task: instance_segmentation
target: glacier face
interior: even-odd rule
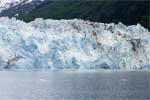
[[[126,26],[121,23],[117,24],[117,25],[112,23],[108,24],[92,22],[77,19],[71,20],[50,20],[52,19],[44,20],[39,18],[32,22],[28,23],[18,20],[14,18],[10,19],[6,17],[2,17],[4,18],[0,18],[0,69],[150,69],[150,32],[139,24],[130,26]]]

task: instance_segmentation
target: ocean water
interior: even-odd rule
[[[0,74],[0,100],[149,100],[150,98],[150,73],[147,71],[87,71],[83,72],[71,71],[1,71]]]

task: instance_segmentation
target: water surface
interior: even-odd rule
[[[1,71],[0,74],[0,99],[3,100],[130,100],[146,100],[150,99],[150,94],[149,90],[150,82],[149,83],[150,77],[150,73],[145,71],[131,71],[127,72],[119,71],[108,71],[101,72],[103,71],[91,72],[77,72],[69,71],[71,72],[63,71],[64,72],[58,71]]]

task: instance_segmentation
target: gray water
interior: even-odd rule
[[[97,72],[72,72],[50,71],[19,71],[1,71],[0,74],[0,100],[146,100],[150,99],[150,94],[149,90],[150,82],[149,83],[150,78],[150,74],[149,72],[139,71],[131,71],[127,72],[119,71],[112,71],[106,72],[108,71],[101,72],[103,71]]]

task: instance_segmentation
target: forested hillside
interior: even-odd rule
[[[18,13],[20,13],[18,17],[16,18],[22,19],[28,22],[33,20],[36,18],[41,17],[45,19],[51,18],[52,19],[73,19],[75,18],[88,20],[92,21],[108,23],[112,22],[117,23],[121,21],[123,23],[127,25],[135,24],[139,23],[143,26],[150,29],[150,25],[149,24],[150,20],[149,13],[149,1],[132,1],[112,0],[94,0],[96,1],[89,0],[91,1],[85,0],[70,0],[72,1],[66,0],[55,0],[57,1],[49,0],[44,1],[44,2],[37,6],[36,5],[34,9],[27,10],[28,7],[21,6],[15,9],[15,11],[13,10],[13,14],[12,15],[12,11],[9,9],[12,9],[15,7],[5,10],[1,15],[1,16],[5,16],[7,15],[11,17],[17,14]],[[23,11],[23,15],[22,13]]]

